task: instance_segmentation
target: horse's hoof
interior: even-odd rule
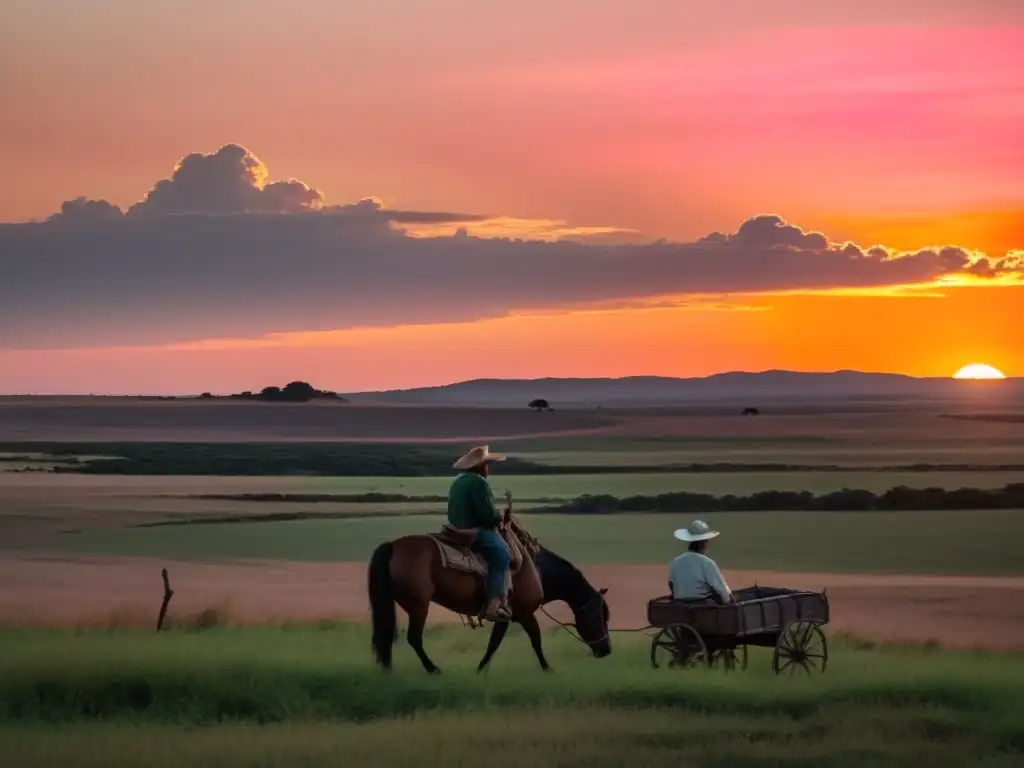
[[[553,674],[554,671],[552,667],[545,667],[544,669],[543,667],[543,672],[547,674]]]
[[[440,669],[435,667],[427,672],[432,676],[436,676],[441,674],[441,670]]]

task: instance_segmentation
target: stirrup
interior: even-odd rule
[[[488,615],[485,609],[481,614],[479,618],[482,620],[504,623],[510,622],[512,618],[512,613],[507,605],[506,601],[502,601],[497,608],[494,616]]]

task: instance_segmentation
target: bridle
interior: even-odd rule
[[[580,633],[578,625],[573,622],[563,622],[552,616],[542,604],[539,609],[552,621],[581,643],[588,646],[593,650],[595,646],[609,639],[610,631],[606,622],[602,622],[604,626],[604,632],[599,638],[589,641],[584,639]],[[603,612],[604,604],[604,596],[600,591],[596,596],[583,605],[579,611],[579,615],[586,615],[593,610],[592,605],[596,603],[596,610]]]
[[[592,648],[596,645],[610,638],[610,634],[614,632],[623,633],[644,633],[653,628],[650,624],[642,627],[613,629],[609,628],[605,621],[605,631],[600,637],[592,641],[585,641],[578,632],[578,626],[573,622],[563,622],[553,616],[541,605],[540,610],[553,622],[563,629],[575,639],[581,643]],[[600,601],[598,609],[603,609],[604,595],[608,588],[598,592],[597,596],[586,603],[580,610],[580,614],[584,614],[589,611],[592,604],[596,601]]]

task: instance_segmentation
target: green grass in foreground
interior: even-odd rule
[[[824,513],[810,512],[715,513],[701,516],[724,534],[714,542],[715,558],[726,569],[832,572],[1011,575],[1023,572],[1018,542],[1024,539],[1024,511],[1008,510],[977,511]],[[408,534],[439,530],[442,516],[420,516],[248,523],[223,523],[194,526],[89,530],[59,537],[55,546],[73,552],[183,559],[277,559],[307,561],[365,561],[380,542]],[[694,516],[663,514],[579,515],[520,515],[523,524],[547,546],[580,565],[610,563],[665,563],[681,549],[671,532]]]
[[[404,641],[397,650],[395,674],[386,677],[370,665],[367,627],[341,625],[322,629],[227,629],[204,632],[134,633],[7,631],[0,635],[0,751],[9,765],[141,766],[440,765],[519,765],[616,766],[693,765],[709,766],[860,765],[1012,766],[1024,756],[1024,660],[1020,656],[969,654],[910,648],[871,648],[834,640],[828,672],[813,678],[775,678],[764,652],[753,655],[747,672],[651,670],[647,662],[647,637],[617,634],[613,656],[596,661],[564,633],[548,632],[544,641],[556,674],[540,673],[522,633],[514,627],[486,677],[471,672],[485,645],[485,634],[453,627],[428,631],[427,649],[446,671],[440,678],[426,677]]]
[[[0,727],[0,746],[10,764],[22,768],[69,766],[80,768],[191,768],[203,766],[258,768],[365,766],[448,768],[523,768],[527,766],[570,768],[691,768],[763,768],[783,766],[825,768],[905,768],[916,765],[938,768],[1019,768],[1022,755],[998,733],[971,731],[970,719],[949,708],[910,706],[898,710],[839,707],[802,719],[773,716],[705,715],[667,710],[550,709],[498,714],[431,715],[360,725],[343,724],[225,725],[197,728],[168,725],[102,725],[47,727]]]

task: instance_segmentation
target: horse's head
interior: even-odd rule
[[[612,651],[609,628],[610,618],[610,610],[605,597],[608,589],[593,590],[591,586],[588,591],[593,593],[586,601],[579,604],[570,604],[574,617],[574,622],[581,639],[591,650],[595,657],[602,658],[610,655]]]
[[[609,628],[610,612],[605,596],[608,588],[595,589],[588,581],[581,571],[568,561],[540,544],[534,539],[536,548],[532,555],[541,578],[545,602],[565,602],[573,613],[574,619],[571,624],[562,626],[576,629],[574,636],[590,648],[595,657],[601,658],[611,654],[611,645]]]

